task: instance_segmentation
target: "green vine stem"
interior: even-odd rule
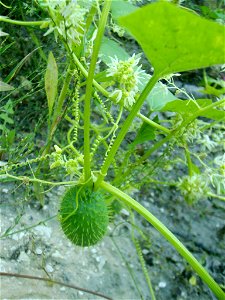
[[[187,144],[186,142],[184,149],[187,163],[189,176],[192,176],[193,175],[193,171],[191,157]]]
[[[212,193],[208,192],[210,193],[207,193],[208,196],[214,198],[216,198],[220,200],[225,201],[225,197],[221,195],[219,195]]]
[[[224,104],[225,103],[225,99],[222,99],[209,105],[205,107],[200,109],[195,113],[183,122],[179,127],[164,138],[159,141],[142,156],[135,164],[136,165],[138,165],[145,161],[150,155],[158,149],[165,143],[169,141],[171,139],[175,137],[176,133],[180,131],[180,129],[185,127],[193,121],[204,112],[208,111],[208,110],[210,111],[211,109]]]
[[[96,185],[98,186],[102,180],[103,180],[107,173],[109,167],[114,158],[115,155],[129,128],[131,124],[141,107],[144,101],[152,89],[155,85],[159,78],[159,75],[153,75],[149,81],[145,88],[142,92],[139,98],[132,108],[121,129],[105,160],[103,165],[101,169],[101,174],[100,174]]]
[[[100,184],[100,187],[117,197],[121,200],[127,205],[132,208],[145,218],[148,222],[158,230],[169,242],[184,258],[192,267],[196,272],[208,286],[216,296],[217,298],[221,300],[225,299],[225,294],[220,287],[203,267],[189,251],[176,237],[171,231],[152,214],[139,203],[129,196],[117,188],[106,182],[102,181]]]
[[[0,22],[2,21],[8,23],[16,25],[25,26],[40,26],[44,24],[48,25],[47,24],[51,21],[50,20],[34,21],[25,21],[13,20],[8,18],[4,16],[0,16]]]
[[[84,181],[86,181],[90,178],[91,174],[91,170],[90,147],[90,124],[91,106],[92,88],[94,76],[95,68],[96,64],[101,43],[102,36],[103,36],[111,4],[111,0],[110,0],[105,1],[105,2],[99,24],[98,30],[94,45],[91,61],[87,79],[86,90],[84,102],[85,102],[84,111]]]
[[[52,182],[43,180],[36,178],[30,178],[26,176],[15,176],[8,173],[4,174],[6,175],[0,175],[0,180],[4,179],[9,178],[16,180],[23,181],[25,185],[26,184],[29,184],[31,182],[38,183],[42,185],[46,184],[47,185],[57,186],[64,185],[73,186],[78,184],[78,181],[74,181],[56,182]]]

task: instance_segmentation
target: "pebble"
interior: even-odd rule
[[[51,273],[54,271],[53,267],[49,264],[47,264],[45,270],[46,268],[46,272]]]
[[[18,258],[18,262],[25,262],[29,263],[30,261],[30,259],[28,255],[23,251],[22,251],[19,256]]]
[[[59,258],[63,258],[63,257],[57,249],[52,255],[52,257]]]
[[[36,254],[41,255],[42,254],[42,250],[39,248],[37,248],[35,252]]]
[[[123,210],[122,208],[120,212],[122,212],[120,213],[126,216],[129,216],[130,214],[127,210],[123,208]]]
[[[21,233],[14,234],[12,235],[12,239],[17,241],[23,238],[25,234],[24,232],[19,232]]]
[[[160,283],[159,281],[158,287],[161,288],[165,288],[167,285],[167,283],[163,281],[161,281]]]
[[[97,251],[94,247],[93,249],[92,247],[91,252],[93,254],[97,253]]]
[[[106,259],[103,257],[102,256],[100,263],[99,261],[98,268],[100,272],[103,268],[106,262]]]
[[[39,234],[47,238],[48,239],[51,237],[52,229],[49,227],[41,225],[40,225],[36,227],[35,227],[34,231]]]
[[[2,191],[4,193],[8,193],[9,190],[7,188],[3,188]]]
[[[143,248],[142,253],[145,255],[149,253],[149,250],[145,249],[144,250]]]

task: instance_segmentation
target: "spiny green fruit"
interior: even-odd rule
[[[84,247],[93,245],[100,241],[106,233],[109,220],[108,208],[104,200],[103,194],[99,191],[93,191],[90,187],[78,185],[69,189],[65,194],[61,201],[60,212],[60,220],[61,226],[63,231],[70,241],[76,245]]]

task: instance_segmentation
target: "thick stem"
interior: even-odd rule
[[[116,196],[121,200],[127,205],[132,208],[136,211],[141,215],[161,233],[169,242],[184,258],[192,267],[196,272],[208,286],[217,297],[219,299],[225,299],[225,294],[220,287],[196,259],[189,251],[176,237],[170,230],[153,215],[139,203],[129,196],[120,190],[106,182],[102,181],[99,186],[104,189],[108,192]]]
[[[104,5],[101,17],[99,24],[98,30],[94,46],[93,51],[92,57],[88,74],[86,87],[84,113],[84,180],[87,181],[90,177],[91,173],[91,169],[90,144],[90,122],[91,106],[92,88],[94,76],[95,68],[101,43],[102,36],[103,36],[106,24],[109,11],[111,4],[111,0],[107,0]]]

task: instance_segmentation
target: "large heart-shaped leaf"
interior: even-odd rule
[[[119,24],[128,29],[128,30],[140,44],[149,60],[152,64],[156,73],[162,76],[176,72],[191,70],[218,64],[223,64],[225,61],[224,49],[225,45],[225,26],[212,21],[207,20],[188,10],[167,2],[160,2],[147,5],[126,16],[119,18]]]

